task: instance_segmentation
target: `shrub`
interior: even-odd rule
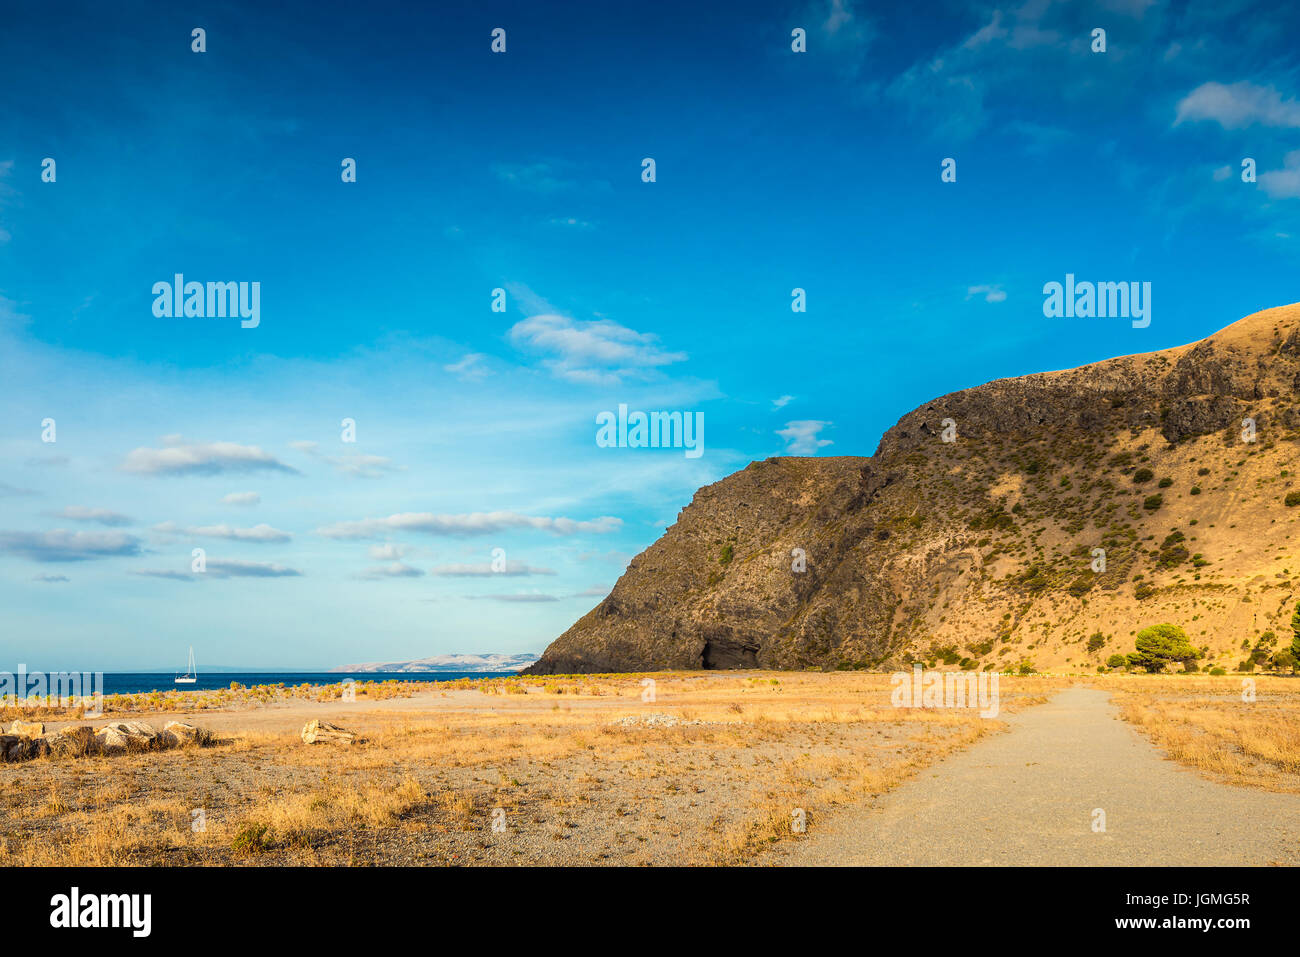
[[[1102,648],[1106,642],[1105,636],[1099,631],[1090,636],[1087,646],[1088,653],[1094,653]]]
[[[1137,470],[1133,476],[1133,481],[1138,484],[1149,482],[1154,476],[1152,470],[1144,467]]]
[[[725,566],[732,561],[734,553],[732,545],[728,544],[722,548],[721,554],[719,559],[719,563]]]
[[[1168,488],[1172,486],[1173,482],[1172,478],[1164,477],[1159,480],[1158,485],[1159,488]]]
[[[1122,654],[1113,654],[1107,659],[1106,664],[1109,667],[1113,669],[1119,669],[1127,666],[1127,659]]]
[[[258,854],[270,848],[269,825],[254,822],[250,822],[243,825],[236,833],[232,841],[231,848],[235,853],[244,854]]]
[[[1300,506],[1300,491],[1294,491],[1287,493],[1284,499],[1284,504],[1289,507]]]
[[[1163,503],[1163,496],[1159,493],[1146,497],[1143,502],[1143,508],[1149,511],[1154,511],[1159,509]]]
[[[1214,667],[1210,669],[1209,675],[1214,676],[1223,676],[1227,673],[1225,669],[1221,667]]]
[[[1128,656],[1129,665],[1143,668],[1151,673],[1162,672],[1170,662],[1186,662],[1199,658],[1199,652],[1191,645],[1182,627],[1165,623],[1146,627],[1137,633],[1135,644],[1136,651]]]

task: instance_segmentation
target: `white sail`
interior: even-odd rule
[[[192,646],[190,646],[186,676],[176,676],[173,683],[182,684],[189,684],[196,683],[197,675],[194,654]]]

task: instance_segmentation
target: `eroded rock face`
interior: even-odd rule
[[[359,741],[357,733],[320,720],[312,720],[303,729],[301,733],[302,740],[307,744],[326,743],[333,744],[350,745]]]
[[[771,458],[700,489],[662,538],[635,558],[606,598],[551,644],[529,674],[728,668],[892,668],[939,651],[969,668],[1005,666],[1021,658],[1096,666],[1137,626],[1199,615],[1200,642],[1240,644],[1247,626],[1287,631],[1290,613],[1274,599],[1242,605],[1245,594],[1281,571],[1274,560],[1292,514],[1281,501],[1300,465],[1300,305],[1258,312],[1195,345],[987,384],[941,397],[901,417],[871,457]],[[1159,564],[1160,543],[1176,529],[1189,538],[1187,558]],[[1095,630],[1109,637],[1100,654],[1080,649]],[[1088,562],[1095,547],[1107,551],[1105,572],[1094,572]],[[1259,442],[1242,444],[1245,418],[1254,420]],[[1138,599],[1134,574],[1155,590]],[[1183,606],[1190,595],[1201,601],[1195,613]],[[950,421],[957,441],[943,441]]]

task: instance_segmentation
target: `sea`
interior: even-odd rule
[[[145,693],[153,691],[180,690],[212,690],[229,688],[233,681],[245,686],[284,684],[288,686],[307,684],[336,684],[351,678],[359,683],[367,681],[379,682],[393,680],[406,682],[454,681],[462,678],[485,679],[513,676],[516,672],[262,672],[215,672],[199,675],[194,683],[175,684],[175,673],[107,673],[103,674],[103,691],[104,695]]]

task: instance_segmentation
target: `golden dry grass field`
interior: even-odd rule
[[[892,706],[890,676],[864,673],[700,672],[653,674],[655,701],[644,701],[643,675],[427,683],[401,691],[363,686],[356,702],[339,701],[337,685],[299,694],[233,693],[212,701],[211,693],[170,693],[161,713],[120,701],[108,719],[187,720],[216,732],[213,746],[109,756],[50,757],[0,766],[0,862],[6,865],[237,864],[740,864],[771,842],[801,839],[792,824],[801,810],[809,833],[836,808],[888,791],[920,769],[1002,727],[973,709],[900,709]],[[1112,690],[1129,719],[1178,760],[1244,785],[1296,789],[1300,681],[1259,677],[1256,702],[1240,701],[1241,679],[1199,677],[1000,677],[1001,712],[1030,707],[1076,681]],[[358,731],[365,740],[352,746],[302,743],[299,731],[314,717]]]

